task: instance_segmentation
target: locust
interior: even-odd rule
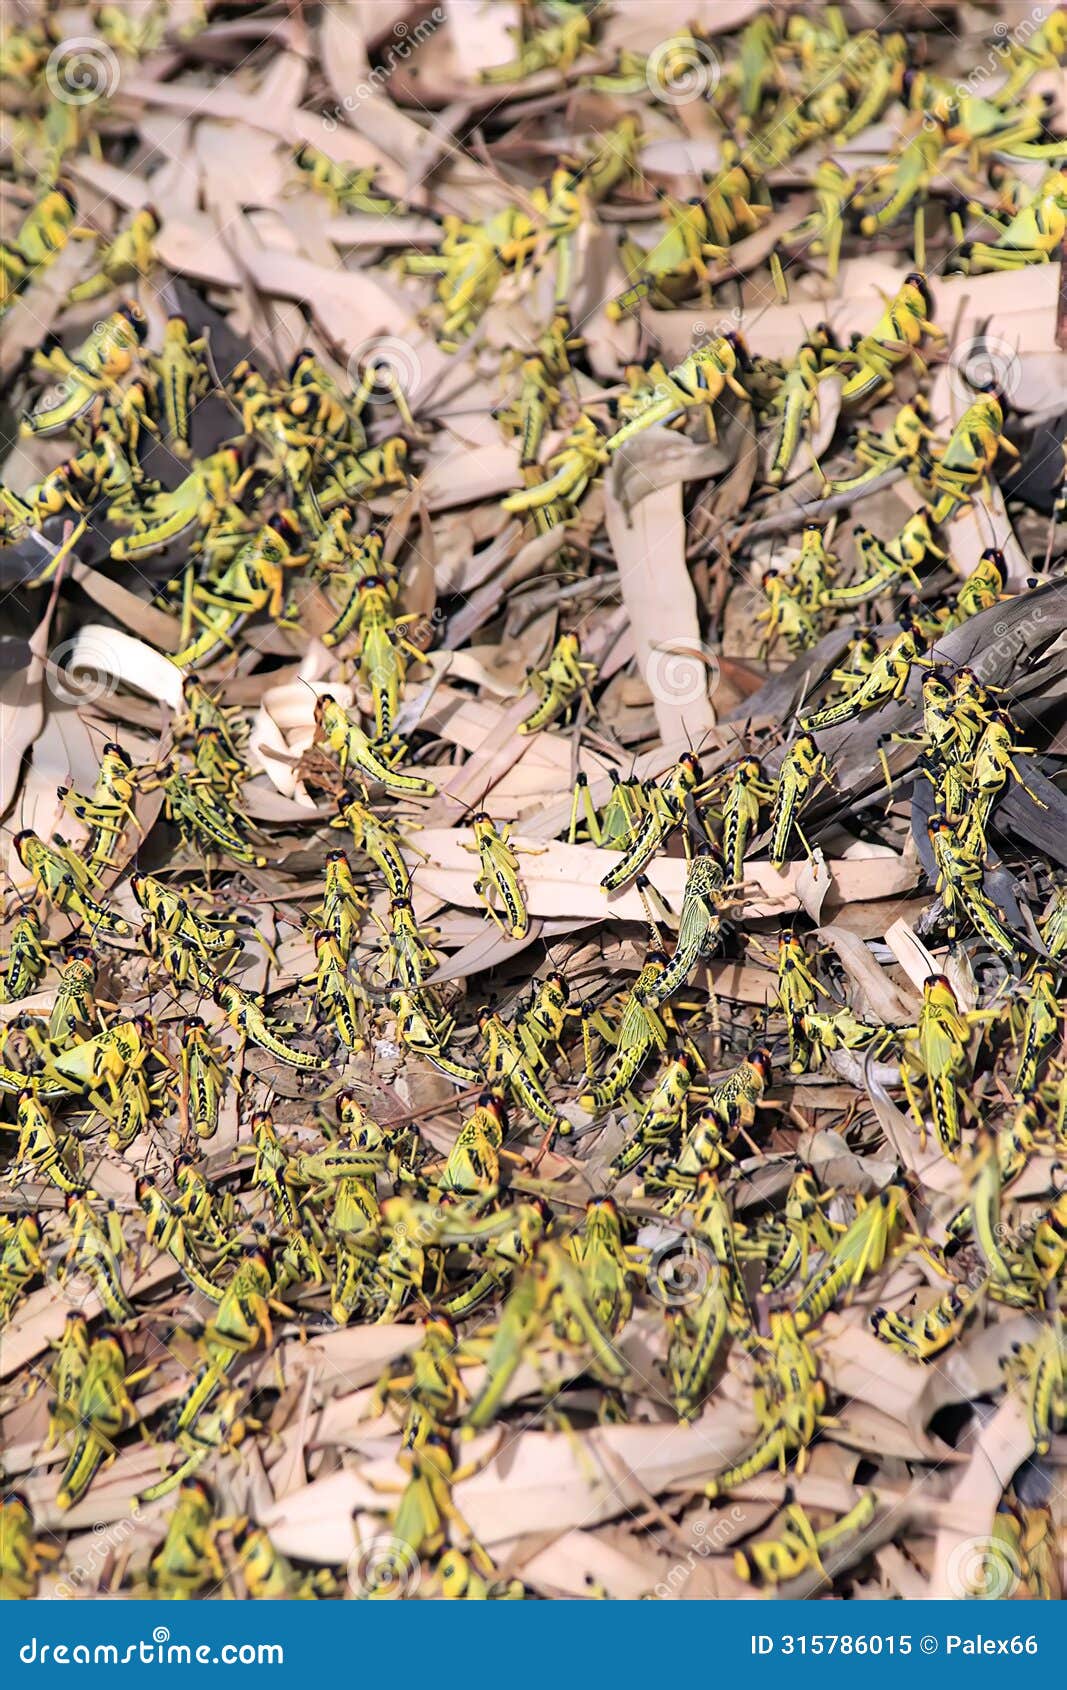
[[[1008,959],[1015,957],[1020,944],[1008,930],[999,912],[986,895],[983,884],[983,861],[975,855],[962,831],[962,824],[955,824],[945,815],[935,812],[927,825],[937,869],[936,889],[942,898],[949,920],[950,934],[958,930],[958,916],[964,915],[977,932],[1001,955]]]
[[[760,1046],[752,1051],[718,1083],[710,1087],[705,1109],[683,1141],[677,1155],[670,1160],[664,1182],[674,1188],[663,1206],[665,1213],[675,1214],[684,1206],[687,1192],[706,1170],[714,1171],[725,1157],[724,1136],[747,1131],[755,1123],[756,1112],[772,1079],[771,1053]]]
[[[149,206],[142,206],[105,246],[98,256],[98,269],[73,286],[68,296],[74,304],[106,294],[114,287],[124,286],[149,273],[156,260],[156,236],[161,228],[160,215]]]
[[[119,1336],[102,1330],[92,1340],[79,1387],[76,1406],[78,1424],[71,1450],[60,1480],[55,1506],[64,1511],[72,1507],[85,1493],[102,1463],[115,1455],[115,1441],[134,1421],[137,1413],[128,1388],[154,1370],[149,1365],[128,1373],[126,1357]]]
[[[1037,1085],[1041,1071],[1050,1054],[1057,1039],[1064,1035],[1064,1011],[1056,990],[1056,976],[1053,969],[1037,964],[1031,969],[1027,982],[1027,1001],[1018,1046],[1018,1057],[1013,1086],[1016,1096],[1025,1097],[1032,1093]]]
[[[857,466],[854,475],[828,480],[826,487],[827,495],[856,491],[870,481],[897,467],[917,464],[932,434],[929,424],[929,405],[923,395],[917,394],[913,400],[901,406],[893,419],[879,435],[862,426],[856,433],[853,445]]]
[[[789,1582],[812,1570],[828,1578],[822,1558],[830,1552],[837,1552],[853,1542],[860,1542],[875,1519],[878,1507],[874,1493],[868,1490],[863,1492],[853,1507],[831,1525],[817,1529],[802,1508],[794,1502],[788,1502],[783,1512],[784,1525],[775,1537],[759,1540],[734,1552],[734,1566],[738,1576],[746,1582],[770,1588]]]
[[[348,963],[337,939],[331,931],[319,929],[314,936],[316,966],[314,974],[307,980],[314,985],[314,1008],[322,1020],[331,1024],[344,1045],[352,1052],[358,1052],[364,1045],[360,1023],[360,1013],[356,989],[348,977]]]
[[[56,385],[44,391],[32,409],[23,416],[19,430],[25,435],[40,437],[63,431],[87,411],[99,395],[113,390],[117,381],[131,370],[147,331],[147,320],[140,306],[128,299],[96,327],[86,339],[69,354],[57,346],[49,352],[34,354],[34,367],[55,379]]]
[[[41,1249],[42,1227],[36,1214],[26,1213],[0,1230],[0,1330],[8,1324],[15,1309],[35,1280],[44,1276],[45,1264]]]
[[[636,435],[657,424],[673,422],[694,408],[700,412],[711,440],[717,438],[713,417],[713,404],[728,390],[742,401],[749,402],[750,396],[735,373],[744,367],[746,353],[738,335],[732,334],[712,340],[670,370],[654,372],[646,395],[639,400],[631,416],[606,442],[608,452],[613,453]]]
[[[90,1204],[88,1194],[72,1193],[66,1197],[66,1212],[71,1231],[70,1245],[61,1270],[61,1280],[74,1272],[74,1265],[89,1278],[108,1318],[120,1327],[134,1316],[135,1311],[122,1283],[122,1256],[125,1244],[113,1211],[109,1211],[105,1226],[100,1224]]]
[[[799,823],[800,812],[819,785],[830,780],[830,764],[808,731],[803,731],[794,741],[782,760],[775,786],[774,806],[771,823],[770,861],[777,869],[785,862],[793,832],[797,834],[809,858],[813,854]]]
[[[610,772],[611,793],[602,813],[598,814],[590,796],[588,777],[581,770],[577,775],[572,796],[572,807],[568,835],[568,843],[575,843],[581,827],[598,847],[626,849],[633,840],[642,818],[649,810],[649,788],[638,779],[622,780],[614,769]]]
[[[962,844],[966,854],[981,860],[987,851],[986,833],[993,810],[1012,782],[1040,808],[1048,807],[1030,788],[1019,768],[1017,758],[1035,749],[1018,743],[1010,716],[1005,711],[997,711],[988,720],[974,751],[965,793],[966,825]]]
[[[820,161],[813,174],[812,183],[816,208],[784,235],[781,244],[787,256],[793,248],[815,257],[826,257],[826,273],[832,281],[837,277],[845,225],[844,213],[854,186],[854,180],[833,158]],[[788,300],[788,293],[782,281],[778,291]],[[778,256],[778,265],[782,265],[782,255]]]
[[[398,832],[391,821],[378,816],[359,800],[341,802],[338,816],[331,821],[331,827],[349,829],[356,847],[370,859],[382,875],[386,888],[394,898],[407,895],[411,874],[403,855],[403,848],[414,849]]]
[[[237,923],[230,918],[217,916],[213,910],[202,913],[190,899],[154,877],[136,872],[129,875],[129,885],[136,900],[148,918],[154,932],[185,940],[207,961],[219,965],[239,944]],[[211,894],[200,894],[206,898]]]
[[[461,1085],[481,1085],[484,1077],[479,1069],[461,1061],[448,1052],[455,1023],[453,1018],[446,1016],[429,992],[402,989],[390,993],[390,1004],[396,1019],[396,1035],[401,1042],[410,1052],[424,1057],[454,1082]]]
[[[60,1546],[37,1537],[32,1513],[25,1499],[17,1492],[9,1491],[0,1500],[0,1600],[24,1601],[33,1599],[37,1595],[39,1576],[47,1565],[59,1559],[62,1553]]]
[[[170,1254],[193,1288],[216,1304],[221,1300],[223,1291],[212,1279],[189,1236],[184,1216],[147,1177],[138,1175],[135,1187],[136,1200],[145,1217],[145,1241],[156,1250]]]
[[[914,666],[926,663],[924,656],[926,641],[918,624],[909,623],[879,655],[868,674],[855,689],[839,702],[830,704],[803,720],[801,725],[806,735],[845,723],[866,710],[880,707],[884,703],[902,697]]]
[[[797,1473],[804,1471],[808,1447],[827,1418],[822,1413],[827,1397],[812,1350],[804,1337],[801,1319],[786,1311],[772,1312],[770,1318],[769,1361],[762,1365],[754,1400],[763,1426],[753,1450],[741,1461],[717,1475],[705,1488],[706,1495],[718,1497],[775,1464],[785,1473],[790,1455],[797,1454]]]
[[[73,853],[61,852],[47,845],[31,830],[24,830],[16,835],[13,843],[21,861],[31,875],[38,890],[48,902],[69,915],[72,919],[106,935],[129,937],[132,931],[127,921],[100,904],[89,889],[89,871]]]
[[[685,1129],[687,1097],[692,1083],[693,1061],[684,1053],[666,1064],[638,1118],[633,1135],[612,1161],[607,1172],[608,1183],[613,1183],[639,1166],[654,1151],[665,1148]]]
[[[816,1251],[829,1252],[842,1229],[827,1219],[823,1211],[834,1195],[833,1191],[820,1191],[814,1172],[808,1165],[800,1164],[792,1178],[783,1210],[781,1232],[771,1234],[771,1250],[766,1257],[761,1291],[765,1293],[778,1291],[791,1282],[798,1272],[806,1277],[811,1256]]]
[[[570,1131],[569,1123],[560,1117],[550,1101],[539,1077],[527,1058],[519,1041],[498,1015],[486,1014],[479,1018],[479,1029],[485,1045],[484,1072],[491,1087],[497,1087],[511,1094],[520,1107],[525,1107],[550,1134],[561,1133],[565,1135]]]
[[[481,80],[492,83],[520,81],[550,68],[564,74],[570,70],[582,53],[592,45],[593,20],[576,6],[562,16],[562,20],[525,35],[521,27],[516,30],[519,51],[514,59],[485,68],[479,73]]]
[[[884,313],[871,331],[857,340],[851,350],[838,356],[846,376],[842,390],[842,404],[849,408],[865,405],[891,391],[895,373],[905,362],[916,356],[926,337],[945,338],[931,320],[931,298],[925,277],[918,272],[911,272],[905,278],[895,297],[887,303]]]
[[[230,1024],[244,1039],[266,1051],[287,1066],[300,1070],[313,1071],[321,1069],[327,1065],[318,1057],[290,1046],[282,1039],[256,999],[233,984],[217,980],[212,990],[212,996]]]
[[[694,1299],[683,1298],[676,1306],[667,1298],[668,1353],[667,1368],[674,1407],[681,1421],[688,1422],[696,1418],[711,1375],[728,1335],[747,1335],[751,1321],[735,1247],[734,1225],[728,1201],[712,1171],[706,1169],[699,1177],[692,1201],[692,1229],[678,1253],[669,1258],[673,1282],[684,1288],[695,1282],[700,1294]]]
[[[1067,1353],[1059,1313],[1043,1325],[1038,1336],[1030,1343],[1016,1345],[1004,1364],[1010,1381],[1021,1384],[1027,1422],[1038,1456],[1049,1453],[1052,1436],[1067,1417]]]
[[[482,873],[475,883],[475,890],[483,900],[490,916],[502,932],[515,939],[524,939],[529,931],[530,919],[519,875],[518,850],[511,842],[508,828],[499,829],[486,811],[479,811],[471,817],[471,824],[475,841],[473,845],[464,844],[464,849],[478,853]],[[503,907],[503,914],[496,906],[498,901]]]
[[[797,1024],[791,1031],[796,1047],[806,1050],[807,1072],[819,1068],[827,1053],[841,1050],[860,1050],[879,1055],[889,1048],[897,1034],[895,1029],[860,1019],[848,1005],[831,1011],[819,1012],[809,1008],[797,1017]]]
[[[579,637],[573,633],[564,633],[558,638],[545,669],[530,671],[526,683],[540,696],[535,710],[518,727],[517,731],[524,735],[537,733],[565,715],[579,696],[584,698],[592,714],[593,708],[589,689],[595,682],[599,670],[594,663],[582,660]]]
[[[248,524],[235,504],[250,478],[250,470],[241,471],[238,451],[227,446],[206,458],[194,460],[186,477],[171,492],[160,488],[109,514],[131,531],[113,540],[110,555],[115,560],[134,560],[154,555],[182,536],[199,534],[201,547],[206,551],[210,545],[229,551],[231,557],[247,537]],[[213,638],[206,635],[199,656],[219,643],[218,631]],[[222,627],[224,607],[219,606],[215,629]],[[234,612],[234,620],[226,625],[227,633],[241,613],[241,607]],[[246,585],[238,581],[235,575],[233,586]],[[222,546],[222,535],[226,534],[226,546]]]
[[[766,780],[759,758],[747,757],[740,760],[729,773],[719,801],[721,820],[721,847],[725,873],[735,885],[743,883],[747,851],[759,829],[761,811],[773,799],[773,786]]]
[[[47,1179],[65,1194],[73,1193],[86,1194],[87,1187],[81,1177],[81,1152],[75,1135],[59,1132],[49,1110],[30,1089],[18,1094],[16,1121],[19,1138],[13,1175],[22,1167]]]
[[[358,586],[359,661],[361,674],[371,693],[374,711],[376,739],[386,740],[394,728],[406,677],[405,653],[420,662],[426,654],[403,636],[402,627],[415,617],[396,617],[392,607],[392,590],[382,578],[370,574]]]
[[[502,509],[511,514],[531,514],[545,530],[573,521],[583,496],[609,458],[608,445],[593,419],[583,412],[558,451],[548,457],[543,474],[529,466],[526,471],[527,483],[525,487],[508,495],[501,503]]]
[[[216,1540],[226,1521],[217,1519],[214,1502],[206,1486],[193,1476],[181,1480],[178,1501],[168,1520],[165,1536],[151,1558],[147,1572],[148,1587],[153,1596],[167,1600],[192,1600],[210,1587],[217,1589],[226,1585],[226,1572]]]
[[[487,1380],[467,1412],[466,1424],[476,1428],[490,1423],[528,1347],[552,1324],[564,1324],[568,1333],[580,1334],[580,1342],[589,1352],[593,1370],[607,1382],[617,1382],[626,1376],[626,1367],[596,1317],[591,1298],[581,1274],[567,1250],[550,1239],[539,1242],[528,1265],[518,1274],[503,1308],[486,1356]]]
[[[302,144],[294,152],[294,162],[305,174],[312,188],[326,197],[336,209],[349,210],[370,215],[391,216],[399,209],[397,203],[374,189],[374,168],[357,168],[329,157],[327,153],[309,144]]]
[[[105,869],[116,867],[113,854],[127,829],[138,825],[132,806],[136,788],[136,777],[129,757],[116,741],[108,741],[102,749],[97,779],[91,796],[86,797],[66,787],[57,788],[57,793],[67,810],[86,827],[88,833],[87,848],[83,860],[89,880],[98,884]]]
[[[820,1320],[842,1295],[847,1298],[869,1274],[876,1272],[894,1248],[899,1234],[901,1213],[907,1199],[904,1187],[891,1185],[868,1201],[860,1199],[857,1214],[847,1229],[834,1243],[821,1264],[804,1284],[795,1306],[797,1328],[802,1332]]]
[[[40,918],[32,903],[21,908],[12,928],[0,983],[0,1001],[10,1003],[19,1002],[36,990],[47,969],[47,955],[42,939]]]
[[[233,636],[250,617],[264,611],[277,620],[283,616],[285,570],[294,568],[302,559],[294,549],[295,529],[287,516],[279,512],[242,546],[214,579],[194,584],[186,605],[190,620],[200,623],[202,631],[188,640],[172,659],[180,669],[200,667],[218,654],[232,648]]]
[[[351,766],[361,775],[381,784],[391,794],[398,796],[432,796],[436,791],[435,785],[427,779],[401,773],[393,765],[400,748],[388,751],[384,745],[377,745],[331,696],[324,693],[316,699],[315,716],[318,745],[338,756],[343,775]]]
[[[708,848],[702,848],[691,858],[682,899],[675,951],[667,967],[655,982],[654,995],[657,1001],[665,1001],[686,982],[697,962],[710,956],[718,944],[721,932],[721,909],[734,889],[726,887],[723,866]]]
[[[260,1527],[247,1527],[234,1538],[248,1597],[253,1600],[310,1600],[335,1594],[335,1578],[325,1567],[305,1574],[299,1571],[288,1558],[275,1548],[267,1532]]]
[[[881,1307],[874,1309],[871,1318],[871,1327],[878,1338],[911,1359],[924,1363],[932,1360],[951,1346],[961,1334],[975,1305],[975,1298],[955,1285],[933,1304],[910,1317]]]
[[[806,1072],[811,1048],[803,1032],[803,1016],[814,1007],[820,996],[829,996],[812,971],[803,943],[794,932],[784,932],[779,935],[776,971],[778,1002],[785,1015],[789,1039],[790,1071],[797,1073]]]
[[[932,453],[929,467],[923,477],[923,486],[929,502],[931,520],[938,525],[946,523],[971,502],[971,497],[990,473],[1000,452],[1018,458],[1018,451],[1003,434],[1004,419],[1002,406],[995,395],[989,394],[976,399],[962,415],[944,448]]]
[[[948,554],[934,541],[927,512],[923,509],[908,520],[898,535],[886,542],[879,541],[870,531],[858,526],[854,531],[855,542],[868,572],[845,587],[828,589],[827,598],[833,604],[847,605],[864,602],[898,585],[901,578],[907,579],[918,591],[922,583],[916,571],[929,555],[943,562]]]
[[[166,441],[179,458],[188,458],[190,454],[190,419],[198,403],[209,392],[210,380],[204,361],[206,339],[191,337],[187,320],[181,314],[169,317],[165,326],[161,352],[149,360],[154,379],[156,396]]]
[[[652,1049],[665,1050],[668,1040],[667,1024],[659,1009],[658,984],[667,966],[667,958],[660,952],[650,952],[625,1001],[615,1041],[615,1053],[608,1071],[602,1082],[581,1098],[582,1107],[595,1112],[607,1108],[628,1090]]]
[[[494,1194],[500,1183],[500,1151],[508,1124],[502,1097],[496,1092],[486,1091],[479,1097],[475,1110],[463,1123],[438,1180],[439,1190]]]
[[[668,773],[660,785],[649,787],[646,792],[648,810],[638,824],[631,841],[619,860],[602,878],[601,884],[608,893],[619,889],[644,870],[656,852],[685,818],[687,796],[698,791],[704,775],[695,754],[687,752]]]
[[[422,931],[416,918],[410,895],[390,899],[388,926],[383,925],[385,973],[390,987],[419,992],[425,979],[438,966],[438,957],[431,941],[436,936],[433,930]]]

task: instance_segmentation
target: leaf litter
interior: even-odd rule
[[[436,6],[151,0],[76,8],[18,0],[3,37],[0,783],[3,837],[0,1297],[4,1497],[0,1587],[7,1596],[1058,1598],[1063,1574],[1065,1128],[1064,641],[1060,251],[1067,220],[1063,9],[980,5],[847,7],[444,0]]]

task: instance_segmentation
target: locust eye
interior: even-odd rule
[[[118,308],[118,314],[126,319],[134,330],[139,341],[143,341],[147,333],[147,320],[139,305],[135,301],[127,300]]]
[[[933,297],[925,277],[917,272],[912,272],[906,280],[919,292],[922,299],[925,313],[929,316],[933,310]]]
[[[269,520],[268,526],[288,542],[296,542],[299,537],[299,531],[295,524],[282,512],[277,512]]]

